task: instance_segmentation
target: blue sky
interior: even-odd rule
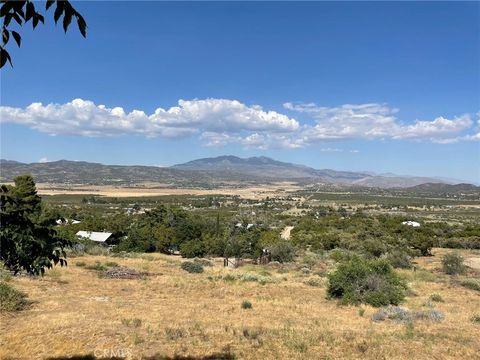
[[[232,154],[244,157],[262,155],[321,168],[374,171],[416,175],[445,176],[480,182],[480,2],[353,2],[179,3],[149,2],[81,2],[74,4],[88,22],[88,37],[83,39],[73,24],[66,36],[60,26],[54,27],[51,10],[46,17],[47,25],[31,31],[29,27],[22,30],[23,41],[20,50],[9,44],[15,67],[1,69],[1,158],[28,162],[63,159],[92,161],[113,164],[169,165],[201,157]]]

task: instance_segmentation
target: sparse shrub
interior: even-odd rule
[[[300,272],[305,275],[310,274],[311,272],[311,270],[307,267],[302,267],[301,269],[300,267]]]
[[[96,245],[92,245],[90,246],[86,246],[85,249],[85,253],[90,255],[99,256],[105,256],[109,254],[109,249],[103,246]]]
[[[388,253],[385,257],[388,262],[395,268],[403,268],[407,269],[411,268],[411,257],[406,251],[399,249],[395,249]]]
[[[111,262],[106,262],[105,265],[107,267],[118,267],[118,263],[114,262],[113,262],[109,261]]]
[[[350,260],[356,257],[358,257],[358,255],[357,255],[351,251],[343,249],[333,249],[329,254],[329,258],[337,262],[349,261]]]
[[[321,287],[322,285],[322,280],[320,278],[316,277],[312,277],[306,281],[306,284],[313,287]]]
[[[429,299],[434,302],[444,302],[444,301],[441,295],[437,293],[434,293],[430,295]]]
[[[281,263],[291,262],[294,260],[295,252],[295,247],[289,242],[285,241],[281,241],[271,246],[270,245],[271,258],[273,261],[277,261]]]
[[[75,265],[78,267],[85,267],[86,265],[86,263],[82,261],[79,261],[78,263],[77,261]]]
[[[12,286],[4,282],[0,282],[0,312],[13,312],[20,311],[24,309],[29,305],[29,301],[27,300],[27,296],[24,292],[17,290]]]
[[[460,254],[454,253],[449,253],[445,255],[444,255],[442,259],[442,266],[443,270],[446,274],[453,275],[462,274],[465,272],[466,268],[464,264],[464,259]]]
[[[440,321],[444,319],[444,314],[440,311],[435,309],[421,310],[417,311],[413,311],[397,306],[390,306],[381,309],[372,315],[372,321],[383,321],[388,319],[397,321],[410,323],[416,320],[423,320]]]
[[[246,300],[247,301],[243,301],[241,305],[241,308],[244,309],[252,309],[252,304],[251,302]]]
[[[460,285],[469,289],[477,291],[480,291],[480,281],[477,281],[472,279],[468,279],[460,282]]]
[[[103,271],[107,270],[107,267],[98,261],[93,264],[85,266],[85,269],[96,271]]]
[[[373,260],[366,260],[358,257],[340,264],[336,270],[328,275],[329,282],[327,292],[328,296],[332,298],[339,298],[343,304],[356,304],[365,303],[377,307],[393,304],[396,305],[404,299],[406,286],[404,282],[398,276],[387,261],[381,259]]]
[[[133,319],[122,319],[121,322],[123,325],[131,327],[130,326],[137,328],[140,327],[142,323],[141,319],[135,318]]]
[[[181,268],[186,271],[190,273],[202,273],[204,270],[203,266],[200,264],[194,262],[186,261],[181,264]]]
[[[472,315],[471,320],[472,322],[476,323],[480,323],[480,313],[475,313],[477,314]]]
[[[199,264],[205,267],[212,267],[213,265],[213,264],[210,260],[202,258],[194,258],[193,261],[194,262]]]
[[[188,335],[186,331],[184,329],[178,328],[174,328],[168,327],[166,328],[165,329],[165,334],[167,339],[173,341],[184,337]]]
[[[359,316],[362,317],[363,317],[364,313],[365,313],[365,309],[364,308],[360,308],[358,311]]]

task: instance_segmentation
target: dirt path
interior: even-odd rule
[[[294,227],[295,226],[287,226],[282,230],[281,234],[281,238],[285,240],[289,240],[290,239],[290,235],[291,231]]]
[[[471,257],[473,258],[468,258],[465,260],[465,264],[470,267],[477,270],[480,270],[480,257]]]

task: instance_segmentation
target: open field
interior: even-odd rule
[[[178,188],[163,184],[150,183],[148,184],[140,184],[134,187],[99,185],[75,185],[67,186],[63,184],[49,184],[41,183],[37,184],[38,192],[41,195],[91,195],[122,198],[127,197],[144,197],[174,195],[196,195],[200,196],[220,194],[230,196],[238,196],[242,198],[253,199],[262,199],[268,197],[284,196],[291,192],[299,190],[299,186],[291,182],[277,182],[269,184],[243,187],[240,184],[234,184],[230,187],[221,187],[213,189],[187,188]]]
[[[16,277],[10,283],[28,294],[33,303],[30,308],[14,315],[1,315],[0,359],[31,359],[93,354],[99,358],[118,355],[130,358],[151,357],[165,359],[182,356],[194,359],[216,358],[263,359],[338,359],[346,358],[397,359],[475,359],[480,352],[479,324],[470,320],[473,314],[480,312],[480,292],[459,286],[459,278],[440,273],[440,255],[452,250],[434,249],[434,256],[415,259],[418,270],[398,270],[408,280],[411,291],[403,306],[409,309],[423,309],[432,293],[439,293],[445,302],[435,303],[435,307],[446,315],[443,321],[418,320],[412,325],[391,320],[375,323],[370,317],[378,310],[369,306],[338,306],[336,301],[325,299],[325,274],[313,271],[309,274],[301,273],[297,265],[261,266],[248,265],[237,269],[224,269],[219,258],[201,274],[189,274],[181,269],[179,257],[156,254],[140,255],[130,258],[95,256],[88,255],[69,259],[69,267],[49,270],[44,278]],[[149,273],[142,279],[113,279],[100,277],[98,271],[86,269],[97,262],[111,266],[110,262]],[[476,263],[480,257],[480,252],[463,250],[467,263]],[[246,272],[267,281],[242,281],[237,279]],[[319,266],[331,269],[334,263],[326,259]],[[245,299],[251,302],[252,309],[244,309],[240,306]],[[309,279],[317,279],[318,286],[308,286]],[[470,269],[468,276],[478,276],[478,270]]]

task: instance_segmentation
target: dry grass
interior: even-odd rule
[[[57,268],[51,271],[42,280],[23,277],[13,279],[12,284],[26,292],[35,303],[27,310],[14,315],[1,314],[0,343],[0,359],[15,358],[27,359],[92,354],[101,357],[107,355],[125,355],[132,358],[157,355],[172,357],[176,355],[198,357],[216,354],[231,354],[240,359],[341,359],[345,358],[400,359],[474,359],[480,352],[479,325],[470,320],[473,314],[479,312],[480,296],[477,292],[457,286],[444,275],[428,272],[429,276],[402,270],[414,293],[402,306],[413,309],[421,309],[432,293],[439,293],[445,301],[434,305],[447,316],[442,322],[418,321],[412,326],[390,321],[376,323],[369,318],[377,310],[364,305],[360,316],[359,307],[339,307],[335,301],[325,300],[325,288],[309,286],[304,282],[317,275],[302,275],[292,267],[287,273],[278,273],[275,269],[250,266],[245,269],[223,269],[220,260],[200,274],[189,274],[180,269],[178,258],[158,255],[145,258],[114,258],[117,264],[151,274],[143,279],[131,280],[101,278],[97,272],[73,265],[77,259],[71,260],[68,268]],[[283,279],[279,282],[262,285],[258,282],[226,281],[220,278],[227,273],[256,272]],[[80,259],[88,265],[112,261],[109,257],[89,256]],[[434,270],[437,256],[418,260],[423,266]],[[248,299],[252,304],[252,309],[242,309],[241,304]]]
[[[268,197],[274,197],[285,196],[302,188],[294,182],[277,182],[262,185],[244,187],[242,183],[233,183],[227,187],[219,187],[212,190],[191,188],[177,188],[167,184],[152,183],[146,184],[140,184],[134,187],[101,185],[76,185],[66,186],[62,184],[38,183],[37,187],[39,195],[70,195],[93,194],[100,196],[115,197],[119,198],[126,197],[141,197],[152,196],[175,195],[196,195],[200,196],[221,194],[226,195],[237,196],[247,199],[262,199]]]

